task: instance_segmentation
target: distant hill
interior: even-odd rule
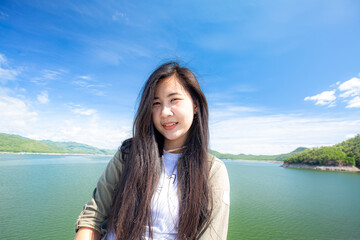
[[[17,153],[21,152],[34,153],[53,153],[76,154],[86,154],[109,155],[113,155],[115,152],[115,150],[109,150],[96,148],[88,145],[74,142],[56,142],[48,140],[43,140],[39,141],[27,138],[21,136],[8,134],[0,133],[0,152],[8,152]],[[277,161],[281,161],[293,155],[298,152],[304,151],[307,148],[300,147],[295,150],[291,152],[286,154],[274,155],[252,155],[240,154],[236,155],[232,154],[223,154],[214,150],[210,150],[212,154],[219,158],[223,159],[252,160],[262,160]]]
[[[327,147],[323,147],[308,149],[302,152],[285,159],[284,162],[290,164],[304,164],[311,165],[334,166],[355,166],[360,168],[360,133],[357,136],[348,140],[342,142],[333,146]]]
[[[282,161],[287,158],[299,152],[301,152],[307,149],[308,148],[302,147],[300,147],[289,153],[276,155],[255,155],[237,154],[239,155],[231,154],[223,154],[219,152],[212,150],[211,149],[211,154],[212,154],[218,158],[222,159],[239,160],[259,160],[278,161]]]
[[[113,155],[115,152],[115,150],[107,150],[101,149],[84,144],[77,143],[73,142],[54,142],[49,140],[39,141],[27,138],[21,136],[8,134],[0,133],[0,152],[8,152],[17,153],[21,152],[34,153],[55,153],[78,154],[86,154],[109,155]]]
[[[55,142],[48,140],[39,141],[49,146],[60,151],[63,151],[71,153],[86,154],[108,155],[112,155],[115,154],[115,150],[101,149],[84,144],[73,142]]]
[[[0,133],[0,152],[21,152],[42,153],[55,153],[59,152],[44,143],[34,140],[26,138],[16,135],[12,135],[8,134]]]

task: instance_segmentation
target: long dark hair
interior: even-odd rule
[[[197,109],[185,143],[186,148],[178,162],[177,166],[179,207],[179,218],[177,239],[197,239],[209,223],[212,209],[212,196],[208,180],[210,167],[208,160],[208,140],[209,136],[208,125],[208,108],[206,99],[195,76],[189,69],[182,67],[176,62],[168,62],[157,68],[148,79],[144,86],[133,128],[133,136],[129,153],[125,162],[123,172],[115,192],[112,210],[109,221],[108,230],[116,232],[116,239],[136,240],[142,239],[148,225],[150,239],[153,237],[152,228],[151,201],[157,185],[163,166],[161,158],[164,144],[164,138],[156,129],[152,121],[152,107],[155,89],[158,83],[171,76],[175,76],[189,93]]]

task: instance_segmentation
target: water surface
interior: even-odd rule
[[[310,170],[280,168],[278,164],[264,162],[244,161],[224,161],[229,172],[231,188],[231,207],[228,239],[360,239],[360,173],[323,172]],[[111,157],[107,156],[43,155],[22,155],[0,154],[0,239],[72,239],[74,235],[74,223],[83,206],[89,199],[99,177]]]

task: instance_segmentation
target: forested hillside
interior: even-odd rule
[[[74,142],[55,142],[48,140],[43,140],[41,142],[59,151],[67,153],[91,154],[98,154],[102,155],[103,154],[108,155],[112,155],[116,152],[113,150],[101,149],[97,148],[84,144],[82,144]]]
[[[105,154],[112,155],[116,152],[113,150],[106,150],[97,148],[84,144],[77,143],[73,142],[55,142],[47,140],[43,141],[38,141],[27,138],[21,136],[8,134],[0,133],[0,152],[5,152],[18,153],[22,152],[33,153],[55,153],[78,154]]]
[[[309,149],[285,159],[285,163],[297,163],[313,165],[334,166],[353,166],[360,167],[360,133],[355,137],[350,139],[330,147],[321,147],[317,148]]]
[[[6,134],[0,133],[0,152],[27,152],[34,153],[38,152],[45,153],[53,153],[57,152],[56,150],[49,146],[45,144],[35,140],[30,139],[15,135]]]

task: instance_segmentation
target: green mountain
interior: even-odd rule
[[[10,152],[17,153],[21,152],[34,153],[56,153],[79,154],[85,154],[112,155],[116,152],[113,150],[106,150],[97,148],[84,144],[77,143],[73,142],[54,142],[49,140],[39,141],[34,140],[27,138],[21,136],[8,134],[0,133],[0,152]]]
[[[360,167],[360,133],[357,136],[348,140],[342,142],[333,146],[327,147],[323,147],[308,149],[300,153],[298,153],[284,160],[284,162],[289,164],[293,163],[313,165],[334,166],[353,166]]]
[[[219,152],[212,150],[210,150],[211,154],[212,154],[218,158],[222,159],[241,160],[259,160],[278,161],[282,161],[287,158],[299,152],[301,152],[307,149],[308,148],[302,147],[300,147],[289,153],[276,155],[255,155],[237,154],[239,155],[231,154],[223,154]]]
[[[102,149],[96,148],[89,145],[77,143],[75,142],[55,142],[48,140],[43,140],[39,142],[41,142],[59,151],[69,153],[88,154],[107,155],[111,155],[115,154],[115,150]]]
[[[116,152],[113,150],[106,150],[97,148],[84,144],[73,142],[55,142],[47,140],[38,141],[23,137],[22,136],[0,133],[0,152],[11,152],[16,153],[20,152],[37,153],[55,153],[78,154],[89,154],[108,155],[112,155]],[[210,150],[212,154],[219,158],[223,159],[254,160],[258,160],[281,161],[293,155],[298,152],[304,151],[306,148],[301,147],[289,153],[277,155],[252,155],[240,154],[236,155],[232,154],[223,154],[214,150]]]
[[[16,135],[12,135],[8,134],[0,133],[0,152],[20,152],[41,153],[53,153],[57,152],[56,150],[44,143],[34,140],[26,138]]]

